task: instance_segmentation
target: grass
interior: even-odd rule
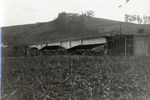
[[[126,57],[128,58],[120,57],[98,57],[76,56],[55,56],[53,57],[36,57],[4,58],[2,64],[2,96],[2,100],[149,100],[150,98],[150,57]]]

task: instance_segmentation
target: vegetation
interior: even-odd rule
[[[148,100],[150,97],[150,58],[146,57],[133,57],[129,58],[113,57],[98,57],[76,56],[64,56],[44,57],[39,57],[7,58],[3,58],[2,79],[2,100]]]
[[[85,31],[86,30],[87,30],[85,21],[87,16],[88,17],[94,16],[94,12],[92,11],[88,11],[84,13],[83,12],[80,16],[78,13],[69,13],[63,12],[58,14],[58,16],[54,21],[59,29],[64,33],[66,34],[69,33],[78,34]]]

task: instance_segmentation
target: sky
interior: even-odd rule
[[[58,14],[58,13],[62,12],[79,13],[84,12],[90,10],[94,11],[95,14],[94,17],[109,19],[114,20],[124,21],[124,18],[125,14],[129,14],[132,15],[136,14],[141,16],[142,17],[143,15],[150,16],[150,0],[128,0],[130,1],[126,3],[126,0],[0,0],[0,26],[11,26],[24,24],[28,24],[40,22],[46,22],[51,21],[56,18],[57,18]],[[123,5],[120,7],[118,6]]]

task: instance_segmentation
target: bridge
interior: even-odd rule
[[[66,50],[76,48],[76,49],[79,48],[83,48],[83,49],[87,48],[91,48],[102,45],[106,43],[106,40],[104,36],[93,36],[91,37],[86,37],[71,39],[66,40],[54,41],[49,41],[31,44],[28,46],[28,48],[33,49],[35,48],[39,50],[50,49],[58,49],[62,48],[63,49],[68,49]]]

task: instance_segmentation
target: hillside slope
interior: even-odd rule
[[[61,31],[54,22],[54,21],[43,23],[36,24],[22,25],[17,26],[7,27],[2,28],[2,33],[3,43],[8,44],[18,44],[16,43],[25,44],[34,43],[38,42],[53,41],[59,41],[64,39],[68,39],[84,37],[102,35],[107,35],[113,33],[119,33],[121,28],[123,34],[137,34],[139,29],[143,28],[145,33],[149,33],[150,35],[150,25],[141,25],[129,23],[117,21],[110,20],[99,18],[90,17],[86,17],[85,21],[86,29],[84,32],[81,32],[77,34],[71,33],[65,33],[61,32]]]
[[[6,27],[2,27],[2,42],[6,44],[17,44],[18,42],[23,43],[23,42],[20,38],[20,36],[24,36],[29,34],[30,31],[34,29],[44,25],[45,24],[47,23],[37,23],[35,24],[30,24],[22,25],[12,26]]]

